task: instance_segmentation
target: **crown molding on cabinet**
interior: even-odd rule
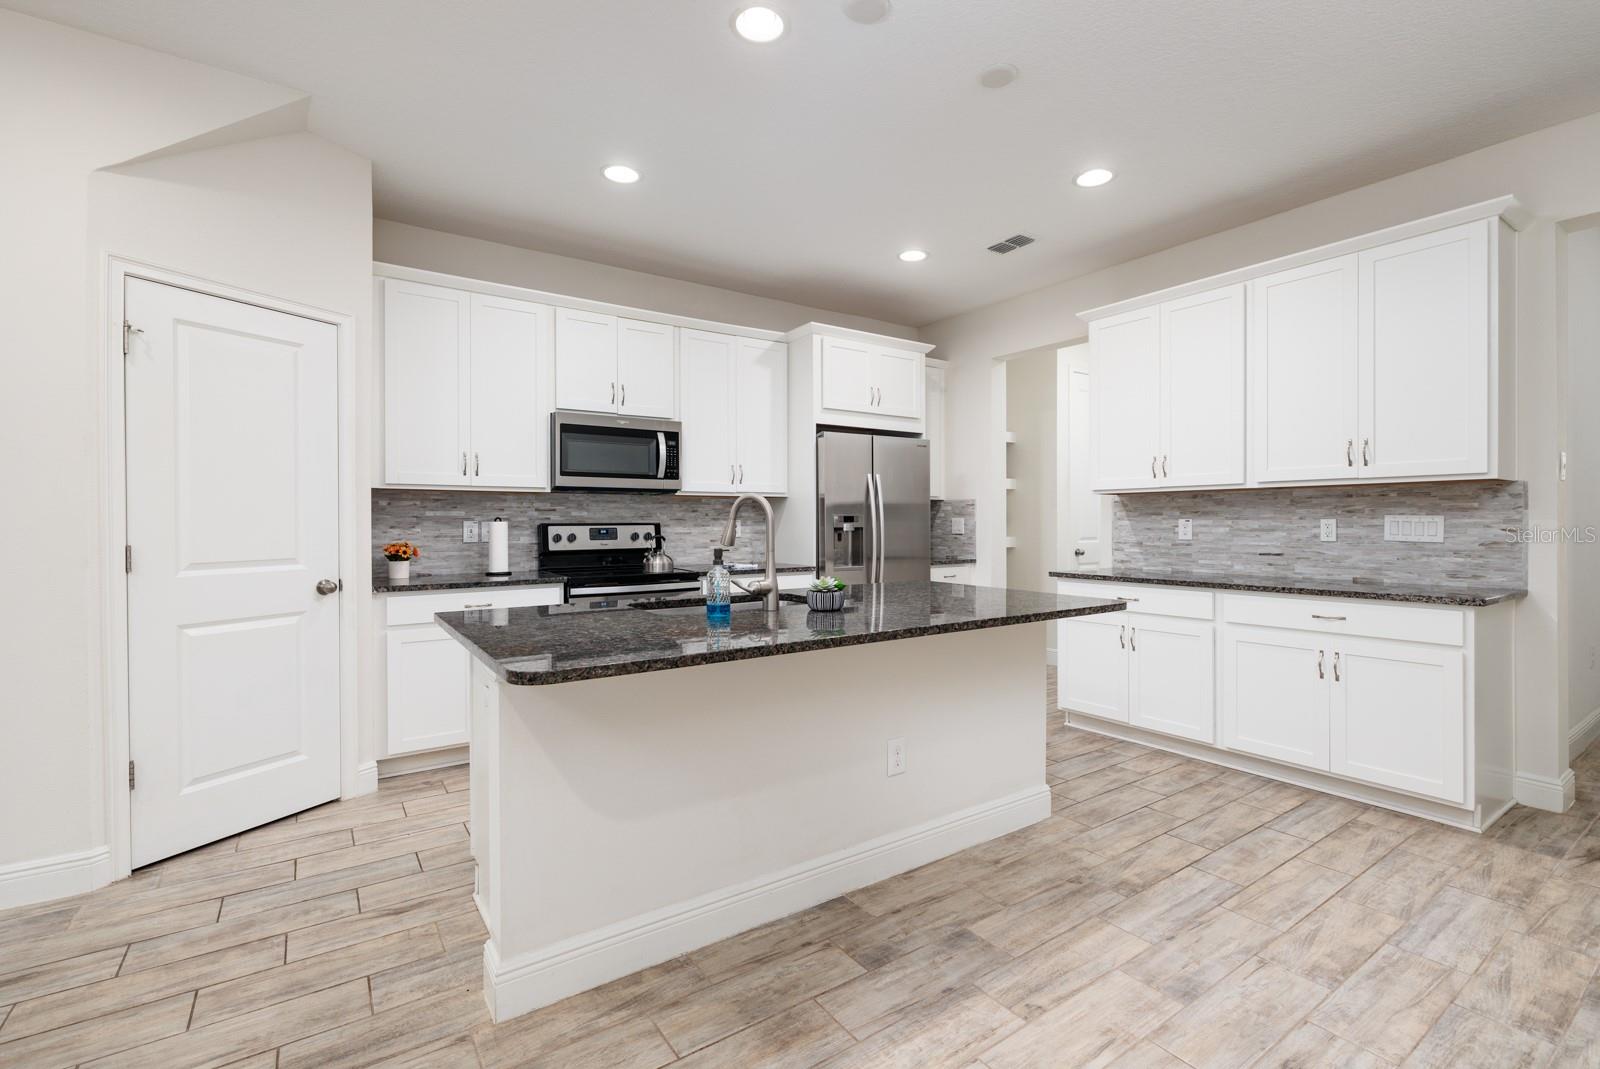
[[[908,352],[926,354],[937,346],[932,344],[813,321],[795,328],[780,337],[792,342],[816,334],[868,343]]]

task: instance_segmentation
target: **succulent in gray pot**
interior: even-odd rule
[[[812,582],[807,591],[807,602],[809,609],[815,612],[837,612],[845,609],[846,585],[843,581],[831,576],[825,576]]]

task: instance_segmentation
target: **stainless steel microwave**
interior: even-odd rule
[[[675,421],[556,410],[552,417],[552,485],[554,489],[677,491],[682,486],[679,467],[681,424]]]

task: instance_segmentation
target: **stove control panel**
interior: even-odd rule
[[[539,540],[545,551],[574,552],[582,551],[587,552],[613,550],[643,550],[653,547],[659,538],[659,523],[613,524],[609,525],[545,523],[538,526]]]

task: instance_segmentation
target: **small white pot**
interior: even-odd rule
[[[411,561],[407,560],[387,560],[388,575],[391,580],[404,580],[409,579]]]

